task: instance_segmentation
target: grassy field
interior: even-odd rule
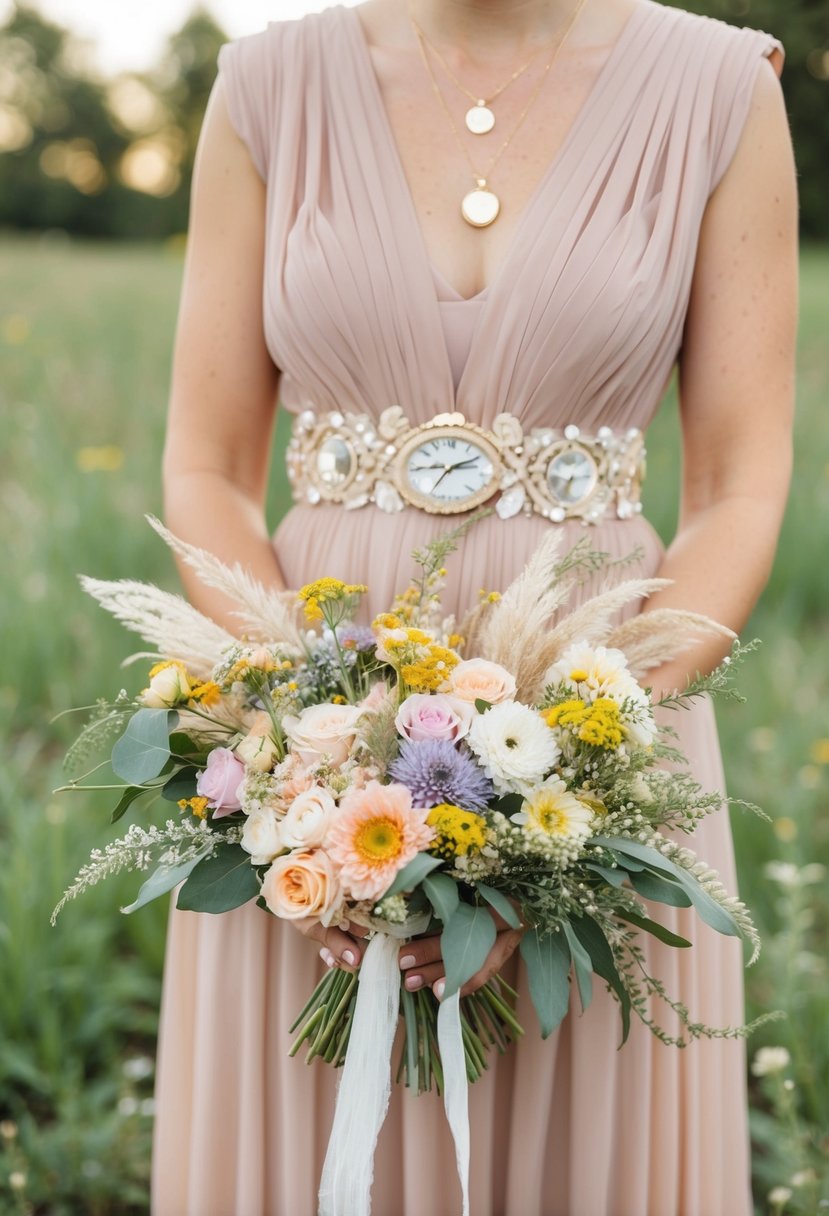
[[[66,911],[54,930],[48,914],[88,850],[119,833],[108,825],[108,805],[88,795],[50,793],[62,781],[60,758],[78,720],[52,716],[124,685],[140,688],[141,672],[117,669],[133,640],[82,594],[76,572],[107,578],[137,577],[175,586],[172,563],[141,515],[161,508],[159,466],[181,262],[181,247],[99,246],[35,238],[0,242],[5,289],[0,310],[0,535],[5,571],[0,609],[0,732],[4,745],[0,786],[0,1145],[0,1211],[66,1216],[146,1213],[155,1035],[167,906],[162,902],[131,918],[116,915],[138,887],[136,878],[103,886]],[[785,1046],[790,1061],[780,1070],[751,1078],[757,1212],[812,1214],[829,1205],[829,993],[827,989],[829,700],[825,606],[829,600],[829,409],[829,250],[808,250],[803,255],[796,478],[774,574],[745,636],[761,636],[764,647],[743,668],[741,684],[749,703],[723,706],[719,713],[730,792],[763,805],[774,820],[771,826],[737,810],[733,816],[742,894],[754,910],[765,941],[762,959],[747,976],[751,1015],[770,1007],[786,1009],[787,1020],[765,1028],[750,1047]],[[648,513],[666,538],[675,518],[677,435],[674,396],[670,392],[649,437]],[[286,504],[275,479],[269,513],[273,524]]]

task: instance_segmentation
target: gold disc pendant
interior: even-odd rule
[[[464,196],[461,207],[462,215],[466,222],[475,227],[485,227],[492,223],[498,215],[500,210],[500,202],[497,196],[487,188],[485,179],[478,179],[478,184],[475,189]]]
[[[467,111],[465,117],[465,122],[469,131],[475,134],[485,134],[492,130],[495,124],[495,116],[493,112],[486,104],[485,99],[479,99],[474,106]]]

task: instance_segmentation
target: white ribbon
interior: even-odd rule
[[[438,1014],[438,1041],[443,1072],[445,1113],[454,1139],[458,1175],[462,1189],[463,1205],[463,1216],[469,1216],[468,1179],[469,1175],[470,1143],[468,1108],[468,1086],[465,1055],[460,1018],[460,993],[456,992],[441,1002]]]
[[[370,1216],[374,1156],[377,1139],[386,1115],[391,1091],[391,1056],[399,1013],[401,979],[398,958],[400,939],[423,931],[423,927],[410,921],[404,926],[387,926],[370,940],[361,964],[354,1015],[319,1192],[318,1216]],[[445,1109],[455,1143],[457,1165],[463,1194],[463,1216],[468,1216],[469,1136],[466,1069],[459,1010],[459,993],[442,1003],[438,1016],[438,1038],[443,1068]]]

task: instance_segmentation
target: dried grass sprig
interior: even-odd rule
[[[104,581],[80,575],[80,582],[84,589],[118,620],[153,646],[156,651],[147,657],[180,660],[192,675],[207,680],[226,647],[237,644],[238,639],[196,609],[181,596],[166,592],[150,584],[131,580]],[[132,656],[126,664],[140,656]]]
[[[638,678],[651,669],[671,660],[700,641],[705,635],[717,635],[732,639],[737,635],[726,626],[704,615],[679,609],[655,609],[640,614],[616,627],[607,637],[607,645],[620,649],[625,653],[631,673]]]
[[[177,537],[154,516],[147,515],[148,522],[176,554],[191,567],[204,585],[217,589],[242,606],[232,614],[240,620],[240,631],[246,635],[248,640],[282,645],[295,654],[301,653],[303,647],[298,624],[299,608],[295,593],[268,588],[248,574],[238,562],[230,567],[206,550],[190,544]]]

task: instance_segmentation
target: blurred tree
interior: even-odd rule
[[[0,226],[37,228],[58,227],[77,233],[115,237],[160,237],[186,230],[192,167],[203,115],[216,72],[216,57],[226,36],[205,7],[197,7],[179,31],[171,37],[158,68],[143,74],[127,74],[105,83],[84,68],[79,44],[66,29],[45,20],[34,8],[19,2],[0,34]],[[739,24],[760,27],[780,38],[787,52],[782,81],[793,133],[800,181],[801,229],[804,236],[829,240],[829,154],[829,32],[825,0],[663,0],[672,5]]]
[[[801,216],[801,234],[806,237],[829,239],[829,207],[825,204],[829,186],[829,8],[826,0],[681,0],[664,0],[673,6],[741,25],[762,29],[778,38],[785,48],[786,58],[781,81],[793,134],[799,180]]]
[[[170,40],[161,65],[151,73],[124,75],[114,82],[102,82],[84,68],[82,47],[66,29],[43,18],[35,9],[19,2],[0,34],[0,226],[24,228],[61,228],[73,233],[110,237],[162,237],[186,229],[190,181],[199,129],[216,70],[216,57],[227,36],[205,10],[197,10]],[[144,122],[131,122],[131,113],[144,109]]]

